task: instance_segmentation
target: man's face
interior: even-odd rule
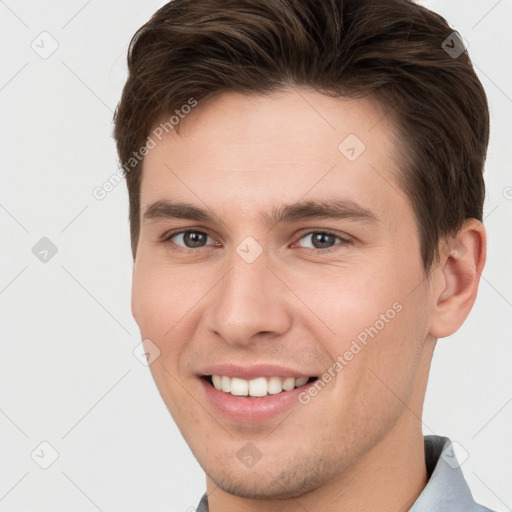
[[[170,133],[145,157],[141,195],[141,227],[134,270],[132,310],[149,351],[161,352],[150,367],[162,398],[203,469],[218,486],[236,495],[259,497],[294,497],[363,466],[374,456],[393,452],[404,435],[421,431],[421,410],[434,341],[429,332],[432,293],[425,279],[413,209],[397,182],[396,150],[390,139],[392,123],[371,97],[355,100],[333,99],[314,91],[286,91],[266,97],[223,94],[202,104],[180,123],[180,134]],[[170,214],[178,210],[162,206],[162,202],[185,203],[205,212],[209,217],[175,218]],[[320,214],[320,208],[338,206],[338,215]],[[218,390],[211,384],[214,380],[234,392]],[[298,203],[309,203],[309,208],[286,208]],[[248,389],[259,397],[242,396]]]

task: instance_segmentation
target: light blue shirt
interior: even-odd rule
[[[427,472],[429,479],[427,484],[409,512],[494,512],[476,503],[465,480],[452,447],[450,439],[443,437],[430,435],[424,437],[425,455]],[[195,512],[208,512],[207,496],[204,494]]]

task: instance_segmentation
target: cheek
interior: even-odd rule
[[[390,286],[387,281],[383,281],[382,276],[368,267],[361,266],[357,268],[329,268],[329,275],[317,274],[305,280],[304,274],[295,276],[293,280],[295,284],[295,291],[312,312],[317,313],[316,326],[319,318],[329,331],[329,355],[334,358],[341,354],[347,349],[350,342],[358,336],[364,337],[364,332],[378,321],[381,314],[385,313],[393,304],[396,299],[390,291]]]
[[[164,336],[186,313],[193,303],[194,297],[200,293],[197,287],[190,284],[190,279],[177,269],[172,269],[141,254],[135,266],[132,287],[132,313],[142,332],[151,332],[158,337]]]
[[[405,389],[411,384],[425,338],[428,332],[427,297],[424,286],[417,284],[422,282],[422,267],[415,261],[405,265],[381,265],[372,269],[368,267],[346,273],[330,281],[321,291],[317,288],[309,293],[311,309],[319,311],[322,319],[334,333],[325,340],[324,346],[332,362],[342,358],[344,387],[352,392],[363,384],[368,390],[384,384],[376,382],[380,375],[392,388]],[[377,376],[373,375],[370,370],[374,371]]]
[[[422,290],[419,288],[408,295],[398,293],[390,298],[396,300],[391,308],[382,310],[383,316],[373,320],[371,327],[364,329],[366,344],[361,352],[362,358],[352,368],[348,368],[347,377],[351,370],[360,375],[352,375],[357,382],[352,382],[354,395],[372,403],[370,409],[379,410],[383,416],[391,415],[402,410],[405,403],[410,403],[411,407],[415,407],[410,401],[415,388],[426,340],[428,333],[428,318],[425,313],[427,305],[426,297]]]
[[[153,260],[140,257],[136,264],[132,284],[132,314],[139,327],[142,339],[148,339],[158,347],[160,354],[149,367],[156,385],[165,404],[174,418],[182,416],[190,405],[180,383],[182,376],[180,364],[186,346],[185,342],[190,336],[187,330],[187,314],[197,299],[198,290],[187,285],[187,280],[174,269],[170,269]]]
[[[182,351],[186,348],[185,343],[192,335],[192,328],[190,320],[193,316],[193,309],[204,293],[195,285],[191,285],[190,276],[185,276],[175,269],[169,269],[150,261],[145,262],[141,259],[135,269],[132,286],[132,314],[139,327],[143,339],[149,338],[160,350],[160,358],[151,365],[151,369],[158,383],[157,372],[162,374],[159,378],[167,380],[163,368],[157,368],[162,366],[174,375],[178,375]]]

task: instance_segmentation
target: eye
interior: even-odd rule
[[[306,249],[316,252],[326,253],[336,249],[337,245],[347,245],[353,242],[351,239],[342,237],[329,231],[311,231],[301,236],[298,242],[295,244]],[[165,235],[162,241],[165,244],[172,244],[187,249],[196,249],[204,247],[211,244],[218,245],[208,234],[202,231],[189,229]]]
[[[208,240],[212,242],[213,240],[208,234],[201,231],[193,230],[186,230],[175,233],[173,233],[165,237],[164,242],[167,243],[173,243],[181,247],[189,249],[201,248],[207,245]]]
[[[315,251],[322,252],[329,252],[337,247],[335,245],[347,245],[351,243],[351,240],[340,236],[328,231],[312,231],[302,236],[299,241],[305,240],[309,241],[305,245],[301,243],[301,247]]]

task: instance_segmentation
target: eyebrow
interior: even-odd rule
[[[378,222],[377,216],[371,211],[351,200],[327,199],[325,200],[318,200],[300,201],[296,203],[279,206],[269,213],[260,211],[259,215],[264,222],[273,225],[281,223],[291,223],[313,219],[326,219],[341,220],[346,219],[374,223]],[[182,219],[211,223],[224,223],[213,211],[207,208],[202,208],[186,202],[175,202],[167,200],[158,200],[147,207],[143,215],[143,220]]]

